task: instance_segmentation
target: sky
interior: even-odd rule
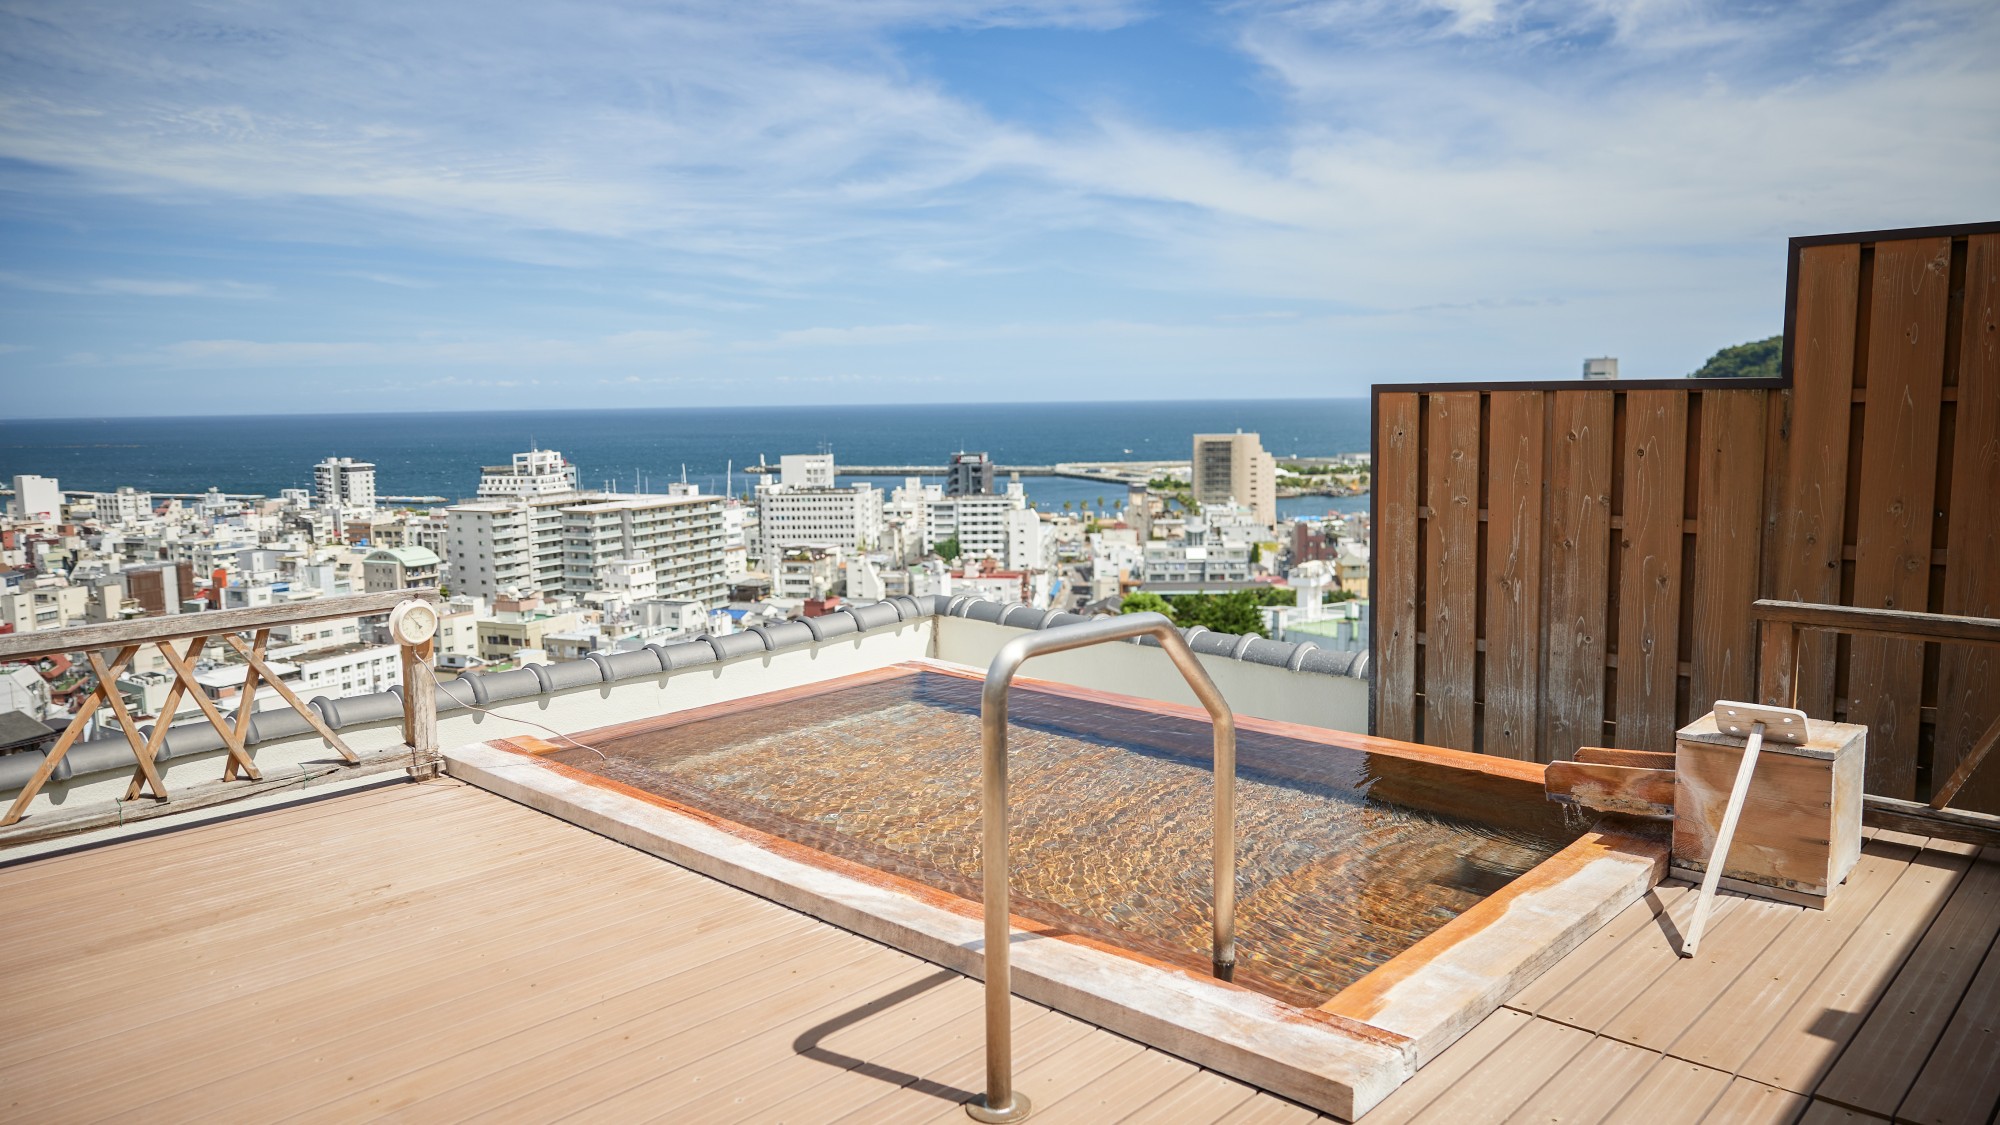
[[[1627,378],[1684,376],[1720,347],[1778,333],[1789,236],[2000,219],[2000,5],[1988,0],[1780,3],[1655,0],[1242,0],[1213,4],[1105,0],[456,3],[0,0],[0,416],[35,417],[927,401],[1050,402],[1360,395],[1374,382],[1574,377],[1584,356],[1617,355]]]

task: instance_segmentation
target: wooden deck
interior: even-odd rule
[[[954,1122],[981,1080],[980,990],[975,982],[452,781],[379,788],[0,868],[1,1118],[20,1121],[417,1119]],[[1364,1121],[1841,1120],[1844,1106],[1916,1121],[1987,1122],[2000,1095],[2000,952],[2000,859],[1884,833],[1828,913],[1735,898],[1720,906],[1699,960],[1677,962],[1666,931],[1687,906],[1684,888],[1662,887],[1665,923],[1644,906],[1628,912],[1432,1064]],[[1036,1099],[1035,1121],[1304,1122],[1315,1113],[1058,1013],[1017,1001],[1017,1085]]]
[[[1618,917],[1449,1049],[1363,1120],[1364,1125],[1482,1121],[1606,1121],[1656,1125],[1707,1120],[1737,1122],[1911,1122],[1982,1125],[1994,1119],[2000,1083],[2000,852],[1872,830],[1860,863],[1825,912],[1733,895],[1719,900],[1696,959],[1678,958],[1678,929],[1693,911],[1693,887],[1672,881]]]

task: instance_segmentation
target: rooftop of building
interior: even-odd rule
[[[983,1082],[980,990],[976,981],[455,780],[398,780],[0,864],[0,935],[12,1033],[0,1067],[10,1115],[22,1120],[411,1117],[548,1119],[575,1113],[606,1120],[956,1122]],[[1987,1027],[2000,989],[2000,952],[1993,952],[2000,856],[1933,840],[1875,832],[1851,894],[1826,911],[1726,897],[1698,961],[1672,953],[1693,901],[1687,884],[1666,882],[1512,997],[1360,1121],[1365,1125],[1520,1120],[1645,1122],[1987,1121],[2000,1090]],[[1037,1003],[1014,1001],[1016,1086],[1032,1094],[1040,1121],[1305,1122],[1332,1118]]]
[[[1698,895],[1671,877],[1579,922],[1574,943],[1516,945],[1523,973],[1479,982],[1483,1006],[1361,1121],[1992,1122],[2000,1109],[2000,848],[1993,818],[1943,807],[1984,749],[1952,759],[1945,726],[1976,736],[1994,697],[1968,675],[1958,695],[1937,695],[1924,644],[2000,644],[1999,541],[1963,534],[1988,525],[1991,466],[1970,452],[1951,470],[1904,454],[1884,461],[1879,420],[1850,434],[1845,423],[1883,404],[1909,415],[1903,332],[1869,332],[1867,376],[1771,388],[1403,389],[1386,399],[1375,652],[1368,656],[1187,631],[1196,658],[1241,715],[1363,737],[1381,753],[1458,754],[1522,779],[1551,777],[1550,752],[1615,741],[1618,755],[1673,745],[1676,730],[1719,686],[1836,696],[1849,722],[1869,719],[1868,793],[1827,802],[1862,824],[1863,809],[1904,813],[1913,834],[1875,822],[1860,833],[1857,862],[1820,910],[1784,901],[1797,895],[1724,891],[1697,956],[1679,956]],[[975,985],[963,970],[973,942],[940,942],[921,959],[863,937],[858,911],[837,924],[782,906],[775,881],[732,890],[720,868],[618,820],[609,786],[564,821],[517,757],[483,767],[467,756],[525,721],[561,737],[700,707],[740,716],[752,694],[795,707],[828,678],[908,664],[975,670],[1039,631],[1082,619],[975,599],[894,599],[726,636],[472,677],[439,686],[435,721],[457,779],[389,780],[404,759],[403,699],[395,694],[315,701],[315,710],[363,753],[355,767],[329,765],[306,717],[249,716],[251,745],[268,776],[237,806],[203,824],[194,783],[157,821],[106,828],[134,762],[123,738],[86,742],[29,826],[97,816],[92,837],[0,836],[0,985],[13,998],[0,1087],[21,1119],[146,1117],[963,1121],[962,1104],[980,1089],[983,1039]],[[1013,1061],[1040,1120],[1308,1121],[1322,1118],[1275,1094],[1271,1057],[1228,1059],[1248,1083],[1107,1030],[1099,1020],[1013,1000]],[[1868,262],[1933,294],[1937,326],[1959,323],[1968,337],[1991,328],[1971,296],[2000,286],[2000,228],[1829,239],[1831,268]],[[1891,473],[1942,484],[1929,569],[1963,615],[1840,608],[1844,546],[1859,600],[1889,517],[1932,510],[1878,484]],[[1765,512],[1763,447],[1816,467],[1826,450],[1866,479],[1855,497],[1861,542],[1801,530],[1797,505]],[[1125,644],[1047,655],[1052,674],[1105,707],[1127,676],[1169,715],[1164,654]],[[1601,452],[1621,535],[1592,540],[1602,550],[1524,556],[1525,545],[1573,546],[1555,528],[1517,522],[1569,510],[1551,497],[1589,475],[1585,454]],[[1991,348],[1946,352],[1963,363],[1930,418],[1955,438],[1939,448],[1991,449],[2000,412],[1941,408],[2000,386]],[[1565,431],[1577,475],[1417,471]],[[1780,571],[1829,584],[1821,603],[1759,598],[1760,534]],[[178,769],[218,759],[219,731],[175,728],[163,742]],[[1469,918],[1490,935],[1511,917],[1556,913],[1541,888]],[[1508,618],[1509,591],[1557,590],[1547,626]],[[1873,614],[1876,635],[1811,646],[1799,636]],[[1650,452],[1704,458],[1666,473],[1629,471]],[[725,847],[762,854],[749,835],[701,822]],[[1856,269],[1845,276],[1848,312],[1870,310]],[[1372,999],[1393,1007],[1397,987],[1422,979],[1390,972]],[[1839,492],[1825,473],[1791,473],[1796,488]],[[1644,568],[1687,557],[1698,569],[1668,579]],[[1048,932],[1025,932],[1005,947],[1046,951]],[[1192,1021],[1158,1018],[1148,1032],[1171,1038]],[[650,824],[700,819],[649,804]],[[1598,703],[1583,719],[1537,707]],[[871,899],[894,899],[886,878],[863,885]],[[1587,570],[1599,582],[1595,602],[1575,592]]]
[[[368,562],[393,562],[407,568],[434,567],[442,565],[442,560],[431,550],[422,546],[409,545],[399,547],[379,548],[372,551],[364,558]]]

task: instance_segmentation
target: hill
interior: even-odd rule
[[[1723,348],[1705,362],[1702,367],[1692,374],[1691,378],[1775,378],[1779,376],[1782,345],[1782,335]]]

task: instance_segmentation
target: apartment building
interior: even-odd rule
[[[634,573],[633,563],[649,563],[657,595],[720,604],[726,592],[722,498],[705,496],[625,496],[601,493],[569,493],[472,502],[446,508],[448,557],[453,591],[485,599],[516,591],[579,595],[643,577]]]
[[[13,498],[9,505],[9,514],[15,519],[27,522],[55,523],[61,521],[63,510],[63,496],[58,479],[36,475],[16,475],[12,480]]]
[[[844,488],[815,485],[796,486],[782,483],[757,488],[760,557],[768,571],[787,550],[794,548],[838,548],[851,552],[875,549],[883,539],[885,527],[883,493],[868,483]]]
[[[1027,506],[1024,490],[1017,481],[1001,494],[947,496],[928,505],[928,523],[924,530],[926,552],[949,539],[958,539],[959,557],[969,560],[991,559],[1010,569],[1043,569],[1053,564],[1053,540],[1045,532],[1038,513]]]
[[[562,495],[579,491],[576,467],[567,461],[560,451],[538,449],[512,454],[511,464],[483,467],[477,497],[482,500]]]
[[[363,560],[364,590],[368,592],[385,592],[420,586],[436,586],[440,579],[441,559],[429,549],[415,546],[383,547],[370,553]]]
[[[336,507],[349,516],[363,516],[372,512],[376,504],[375,464],[344,457],[328,457],[314,466],[316,501],[322,507]]]
[[[1191,482],[1195,500],[1204,507],[1232,503],[1245,505],[1253,511],[1258,522],[1268,526],[1276,524],[1276,461],[1261,446],[1259,435],[1239,432],[1232,434],[1196,434],[1193,439]]]

